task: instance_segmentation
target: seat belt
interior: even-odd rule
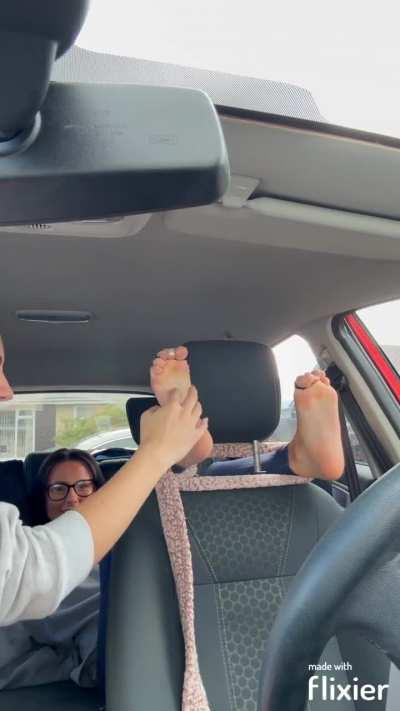
[[[352,397],[346,378],[340,369],[334,363],[328,367],[326,373],[330,380],[332,387],[338,392],[338,405],[342,444],[344,452],[345,462],[345,473],[351,501],[355,500],[362,492],[352,448],[348,429],[345,414],[345,406],[349,396]]]

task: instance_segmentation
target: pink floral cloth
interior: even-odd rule
[[[192,559],[186,519],[181,495],[181,491],[193,491],[227,490],[273,486],[279,486],[308,483],[309,480],[293,475],[266,474],[218,476],[196,476],[196,468],[192,467],[181,474],[176,475],[170,471],[161,479],[156,488],[162,524],[175,582],[180,611],[182,628],[185,646],[185,670],[182,697],[182,711],[210,711],[209,705],[200,672],[197,653],[195,631],[194,590]],[[252,445],[219,445],[214,448],[216,458],[224,458],[248,456],[252,453]],[[261,451],[271,451],[283,445],[279,443],[266,443],[269,448]]]
[[[212,455],[213,459],[220,460],[235,458],[245,458],[253,455],[253,448],[251,443],[226,443],[224,444],[215,444],[213,448]],[[264,442],[259,442],[259,450],[260,454],[264,454],[269,453],[287,445],[285,442],[272,442],[266,441]]]

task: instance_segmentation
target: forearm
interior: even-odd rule
[[[94,542],[94,562],[101,560],[125,531],[163,474],[167,471],[169,464],[154,450],[145,446],[139,448],[135,456],[124,465],[113,478],[80,505],[79,511],[86,519],[91,529]]]

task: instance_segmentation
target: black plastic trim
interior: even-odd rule
[[[395,137],[359,130],[315,120],[293,117],[253,110],[231,107],[224,105],[216,104],[216,109],[221,117],[244,119],[289,128],[295,128],[306,131],[339,137],[381,146],[394,148],[400,150],[400,139]]]
[[[43,310],[20,310],[16,312],[16,314],[18,320],[34,323],[74,324],[79,323],[88,323],[93,318],[93,314],[87,311]]]

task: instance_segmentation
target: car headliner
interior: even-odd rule
[[[5,337],[9,362],[8,373],[16,387],[145,387],[149,360],[161,346],[194,339],[232,338],[256,340],[272,344],[316,321],[342,311],[400,297],[400,234],[397,220],[400,216],[400,145],[346,132],[324,131],[323,127],[302,121],[278,120],[274,117],[220,109],[233,173],[261,180],[255,195],[279,198],[282,212],[280,219],[261,212],[255,202],[252,209],[217,206],[153,215],[143,230],[133,237],[113,239],[7,234],[0,232],[0,330]],[[53,325],[18,322],[14,313],[20,309],[88,310],[94,316],[88,324]],[[90,64],[90,75],[82,74],[75,58],[87,54],[81,50],[59,62],[57,79],[99,81],[103,67],[114,58],[98,55],[99,61]],[[135,60],[130,60],[133,80]]]

